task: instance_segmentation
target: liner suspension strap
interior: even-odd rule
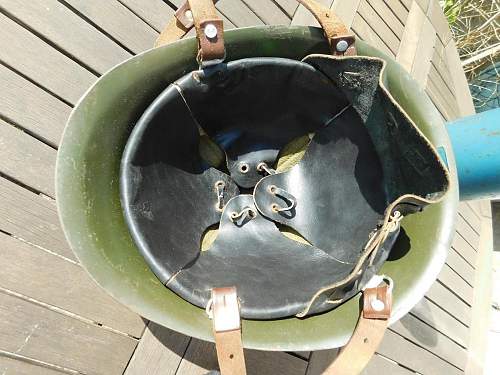
[[[383,283],[374,288],[366,288],[363,293],[363,308],[355,330],[347,345],[342,348],[336,358],[326,369],[322,375],[353,375],[361,373],[371,359],[382,340],[388,325],[392,307],[392,283],[387,284]]]
[[[158,38],[155,43],[155,48],[173,42],[180,39],[194,26],[196,27],[199,44],[199,61],[203,61],[208,65],[222,61],[225,57],[222,20],[217,15],[214,4],[215,0],[188,0],[177,9],[174,17],[167,25]],[[354,44],[355,40],[355,36],[350,32],[338,16],[330,9],[314,0],[296,0],[312,13],[321,26],[328,41],[333,55],[356,55],[356,50]]]
[[[241,323],[239,309],[239,304],[235,287],[226,287],[224,288],[216,288],[212,289],[212,294],[211,303],[207,306],[207,310],[212,317],[216,348],[219,366],[222,375],[246,375],[246,371],[243,348],[241,337]]]

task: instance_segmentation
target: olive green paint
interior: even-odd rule
[[[160,48],[147,51],[120,64],[100,78],[87,92],[75,108],[68,122],[58,154],[56,184],[57,202],[63,229],[72,248],[79,260],[95,280],[115,298],[146,318],[187,335],[212,341],[211,323],[205,312],[180,298],[159,282],[135,247],[123,218],[119,197],[119,169],[122,152],[131,130],[141,114],[154,98],[174,80],[196,68],[195,57],[197,45],[195,39],[186,39]],[[443,124],[437,111],[417,83],[395,62],[363,42],[357,42],[358,54],[381,57],[388,62],[385,77],[386,87],[432,143],[445,148],[452,177],[452,188],[442,202],[426,208],[424,212],[404,219],[403,227],[411,242],[411,249],[399,259],[385,262],[382,271],[395,280],[393,320],[397,320],[417,303],[436,278],[443,264],[451,241],[458,200],[454,159]],[[243,321],[243,339],[245,347],[268,350],[318,350],[344,345],[355,327],[359,312],[357,296],[331,312],[303,319],[292,318],[274,321]],[[328,48],[320,30],[306,27],[284,27],[280,26],[237,29],[226,32],[227,60],[260,56],[276,56],[300,59],[311,53],[328,53]],[[403,243],[399,240],[392,254],[399,253]]]

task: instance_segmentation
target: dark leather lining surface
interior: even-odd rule
[[[263,178],[256,186],[254,195],[257,207],[264,215],[273,220],[292,227],[313,245],[322,249],[340,261],[355,264],[367,240],[367,234],[371,232],[383,218],[387,203],[383,187],[383,174],[377,153],[360,117],[353,108],[349,108],[327,126],[315,134],[302,160],[288,171]],[[272,186],[283,189],[294,197],[297,203],[293,209],[281,212],[274,212],[272,208],[273,203],[283,208],[290,204],[289,200],[269,191]]]
[[[149,265],[161,281],[186,300],[202,308],[208,304],[211,287],[237,286],[242,318],[251,319],[276,319],[298,314],[308,307],[314,294],[320,290],[342,280],[352,272],[372,232],[379,227],[388,205],[401,195],[414,193],[424,196],[446,190],[447,178],[432,148],[377,83],[382,66],[381,60],[362,58],[334,59],[313,55],[304,62],[273,58],[259,58],[239,60],[207,70],[189,73],[167,88],[147,109],[133,130],[123,156],[120,186],[124,214],[134,240]],[[317,297],[307,311],[311,315],[331,309],[355,295],[378,270],[386,259],[399,234],[399,227],[389,234],[374,256],[364,260],[362,271],[339,288],[326,290]],[[256,168],[262,162],[273,168],[278,154],[286,143],[311,132],[315,133],[302,159],[287,171],[267,176]],[[200,132],[209,135],[225,152],[227,165],[221,170],[211,167],[201,159],[199,150]],[[220,222],[218,236],[207,251],[199,251],[204,230]],[[298,231],[312,246],[289,239],[280,232],[276,224],[283,224]],[[404,214],[420,211],[422,202],[403,202],[397,207]],[[216,208],[220,192],[225,206],[222,212]],[[216,183],[223,181],[223,192],[216,189]],[[242,162],[249,168],[241,171]]]
[[[261,161],[273,166],[280,149],[293,139],[318,129],[348,104],[347,100],[334,84],[320,72],[307,64],[292,60],[276,58],[261,58],[259,59],[245,59],[223,65],[208,71],[201,71],[186,75],[176,82],[193,115],[206,133],[225,150],[227,157],[227,167],[232,178],[240,187],[251,188],[265,175],[258,172],[256,167]],[[248,171],[242,174],[239,168],[244,163],[248,164]]]

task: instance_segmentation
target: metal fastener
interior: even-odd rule
[[[339,52],[344,52],[348,49],[349,45],[347,41],[343,40],[341,40],[337,43],[336,48],[336,50]]]
[[[212,39],[214,39],[217,35],[218,32],[216,26],[213,24],[210,23],[206,25],[204,29],[204,32],[207,38]]]
[[[384,302],[380,300],[376,299],[375,299],[371,301],[371,306],[375,311],[379,312],[383,310],[384,310],[385,306]]]

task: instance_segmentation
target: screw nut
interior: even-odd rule
[[[204,29],[205,36],[209,39],[213,39],[216,37],[218,32],[216,26],[213,24],[210,23],[206,25]]]
[[[375,299],[371,301],[371,306],[373,309],[374,310],[378,312],[383,311],[385,307],[385,305],[383,301],[376,299]]]
[[[339,52],[344,52],[348,49],[349,45],[347,41],[343,40],[341,40],[337,43],[336,48],[336,50]]]

